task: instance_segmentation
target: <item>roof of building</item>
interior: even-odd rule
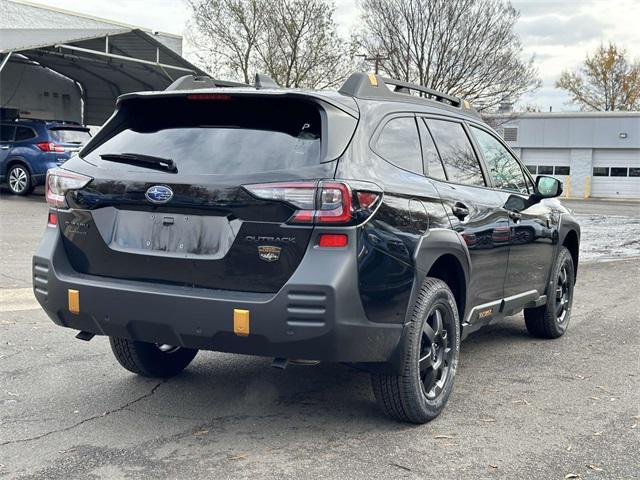
[[[115,100],[121,94],[144,90],[163,90],[176,79],[186,74],[201,74],[205,73],[180,56],[182,37],[170,34],[158,34],[138,27],[31,3],[20,0],[0,0],[0,28],[2,32],[0,36],[0,71],[6,61],[34,63],[51,69],[78,83],[82,90],[84,105],[84,120],[86,124],[100,125],[110,116],[115,106]]]

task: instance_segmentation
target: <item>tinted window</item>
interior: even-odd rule
[[[49,132],[51,137],[54,142],[59,143],[84,144],[88,142],[91,137],[88,131],[84,130],[70,129],[59,129],[50,129]]]
[[[472,185],[484,186],[485,182],[478,159],[476,157],[470,142],[461,123],[440,120],[428,119],[426,121],[432,134],[446,170],[448,179],[454,182]]]
[[[1,125],[0,128],[0,141],[5,142],[9,142],[13,140],[13,136],[15,128],[13,125]]]
[[[548,166],[540,165],[542,166],[538,166],[538,175],[553,175],[554,167],[552,166]]]
[[[554,172],[555,175],[569,175],[570,173],[570,167],[568,166],[556,166]]]
[[[632,177],[640,177],[640,168],[631,167],[630,169],[629,167],[629,176]]]
[[[433,178],[446,180],[446,176],[444,170],[440,157],[432,137],[425,124],[424,121],[421,121],[420,134],[421,134],[423,154],[424,172],[427,175]]]
[[[124,120],[119,130],[101,144],[88,143],[88,151],[82,152],[84,158],[103,167],[113,169],[143,170],[139,167],[101,160],[99,155],[109,153],[136,153],[170,158],[175,161],[179,172],[185,174],[227,174],[250,173],[295,169],[319,164],[321,147],[321,117],[317,106],[309,103],[293,100],[267,98],[234,97],[221,95],[211,100],[191,100],[183,98],[162,98],[134,101],[128,105],[124,104],[120,113]]]
[[[502,144],[500,144],[491,134],[472,126],[473,133],[477,141],[496,188],[510,190],[520,192],[529,192],[522,169],[517,161]]]
[[[611,173],[610,175],[614,177],[626,177],[627,175],[627,168],[621,167],[611,167]]]
[[[535,165],[527,165],[526,167],[528,170],[532,175],[536,175],[537,166]]]
[[[21,141],[28,140],[34,138],[36,136],[34,131],[31,128],[19,126],[17,127],[16,128],[15,137],[15,141]]]
[[[609,174],[609,168],[607,167],[594,167],[593,170],[593,176],[608,176]]]
[[[375,143],[375,150],[382,157],[392,163],[404,169],[417,173],[422,173],[422,163],[420,157],[420,141],[414,117],[402,117],[390,120],[383,128]]]

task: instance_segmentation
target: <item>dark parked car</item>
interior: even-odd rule
[[[125,368],[140,375],[166,377],[177,374],[191,362],[199,349],[275,357],[274,365],[285,367],[290,359],[351,363],[371,371],[374,394],[384,412],[398,420],[421,423],[438,416],[448,399],[456,373],[461,339],[480,327],[523,310],[527,329],[537,337],[556,338],[564,334],[569,323],[578,262],[580,227],[555,198],[563,192],[559,180],[539,175],[535,182],[516,156],[464,101],[418,86],[378,76],[356,73],[335,93],[264,87],[270,82],[258,77],[257,88],[195,88],[207,79],[181,78],[165,92],[127,94],[119,98],[115,115],[75,158],[49,173],[46,196],[51,208],[46,232],[33,260],[34,290],[38,301],[56,324],[78,330],[80,340],[106,334],[117,359]]]
[[[48,169],[60,166],[82,147],[91,137],[88,129],[78,124],[67,122],[62,122],[20,119],[15,121],[1,121],[0,126],[0,183],[6,183],[13,194],[22,195],[29,195],[37,185],[44,184],[46,173]]]

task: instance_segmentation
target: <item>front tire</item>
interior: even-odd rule
[[[423,283],[417,300],[413,310],[411,322],[407,325],[400,348],[404,351],[400,375],[372,374],[372,385],[375,398],[382,409],[388,416],[400,421],[423,424],[438,416],[446,404],[452,389],[458,362],[460,343],[460,323],[454,296],[446,283],[439,279],[427,277]]]
[[[567,248],[562,246],[552,271],[552,279],[548,291],[546,304],[536,308],[529,308],[524,310],[524,316],[527,329],[531,335],[539,338],[552,339],[558,338],[564,334],[568,326],[571,313],[575,279],[575,269],[572,256]]]
[[[22,164],[15,164],[9,168],[7,176],[7,183],[12,194],[24,196],[29,195],[34,189],[33,181],[28,168]]]
[[[134,341],[120,338],[110,337],[110,344],[115,357],[124,368],[141,376],[165,378],[175,376],[188,366],[199,351],[194,349]]]

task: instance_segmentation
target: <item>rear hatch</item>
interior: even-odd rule
[[[79,155],[65,164],[64,168],[92,178],[86,187],[66,193],[66,205],[57,214],[65,248],[74,269],[87,274],[141,281],[249,292],[277,292],[300,264],[314,226],[290,220],[306,202],[316,200],[310,190],[298,186],[314,185],[321,179],[333,179],[336,160],[345,149],[357,124],[354,113],[317,97],[294,94],[260,94],[250,93],[190,93],[151,95],[130,95],[121,100],[117,112]],[[264,190],[275,182],[283,188]]]
[[[62,125],[52,124],[47,127],[48,132],[51,139],[57,146],[62,147],[63,151],[71,154],[79,152],[82,147],[87,144],[91,137],[89,129],[85,127],[61,124]]]

